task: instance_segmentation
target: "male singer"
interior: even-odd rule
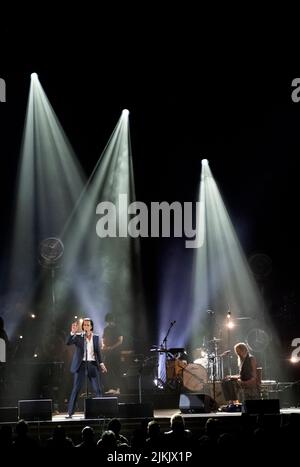
[[[68,416],[65,418],[71,418],[74,413],[77,398],[85,380],[86,374],[96,393],[96,397],[101,397],[102,393],[100,372],[99,368],[103,374],[107,371],[101,357],[100,348],[100,341],[99,336],[93,333],[93,321],[89,318],[84,318],[82,324],[82,332],[78,334],[78,323],[76,322],[72,323],[71,332],[66,343],[68,345],[75,345],[75,350],[71,366],[71,371],[74,375],[73,387],[68,404]]]

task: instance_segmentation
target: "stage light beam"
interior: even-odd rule
[[[249,318],[250,321],[256,319],[256,325],[263,327],[268,326],[273,335],[273,341],[269,348],[270,359],[276,360],[276,333],[270,319],[268,319],[264,302],[247,261],[216,182],[213,176],[207,159],[202,159],[202,166],[198,202],[198,209],[204,210],[201,217],[202,240],[201,247],[194,250],[193,287],[193,312],[189,330],[194,348],[200,347],[203,337],[211,339],[215,336],[219,337],[220,331],[224,325],[224,313],[230,303],[230,310],[227,314],[227,328],[236,330],[231,332],[231,342],[245,340],[246,336],[241,326],[235,326],[231,318],[231,309],[236,316]],[[264,354],[260,363],[266,368],[270,366],[270,362],[266,362]],[[209,315],[204,311],[211,307],[216,313]]]

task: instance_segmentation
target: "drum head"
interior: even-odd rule
[[[183,386],[187,389],[191,391],[201,391],[203,388],[205,383],[207,383],[207,371],[202,365],[193,363],[194,364],[188,364],[183,371]]]
[[[208,354],[205,350],[204,348],[198,348],[193,350],[193,363],[195,364],[199,364],[206,368],[207,368],[208,364]]]

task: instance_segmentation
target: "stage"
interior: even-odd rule
[[[67,413],[56,411],[49,415],[49,419],[43,420],[30,420],[30,415],[26,417],[29,428],[29,432],[31,436],[38,439],[41,446],[45,446],[48,439],[52,436],[54,428],[58,425],[64,426],[67,436],[72,438],[75,445],[81,443],[81,431],[86,425],[94,428],[95,439],[99,439],[101,435],[107,428],[109,420],[114,417],[119,418],[122,427],[121,432],[130,442],[135,433],[143,429],[152,418],[158,422],[162,433],[170,430],[170,418],[176,414],[181,414],[185,423],[185,428],[190,430],[194,440],[199,439],[205,432],[205,426],[209,418],[217,419],[220,431],[237,436],[246,428],[255,429],[258,420],[263,421],[265,427],[279,428],[288,424],[292,416],[300,419],[300,407],[290,407],[280,408],[276,414],[276,408],[274,404],[270,405],[273,401],[278,401],[278,409],[280,400],[266,400],[254,401],[259,403],[258,409],[250,413],[243,413],[239,411],[227,412],[220,409],[205,413],[203,406],[199,409],[180,409],[178,404],[168,404],[168,400],[172,402],[172,398],[167,395],[161,395],[160,402],[169,408],[153,408],[154,398],[152,403],[148,402],[118,402],[118,412],[113,413],[109,416],[101,416],[96,414],[92,417],[87,417],[83,411],[76,412],[71,419],[66,419]],[[19,418],[18,407],[0,407],[0,413],[1,417],[0,426],[11,425],[14,430]],[[117,398],[104,398],[100,401],[109,405],[109,399],[119,399]],[[32,407],[31,401],[26,401],[27,405]],[[41,400],[40,404],[44,405],[45,401]],[[198,396],[193,393],[188,396]],[[272,413],[272,407],[275,407],[274,413]],[[197,395],[202,399],[204,395]],[[123,396],[120,400],[127,399]],[[92,400],[97,402],[97,398]]]

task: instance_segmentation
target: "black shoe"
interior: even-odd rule
[[[65,419],[72,419],[72,415],[68,414],[69,415],[65,416]]]

